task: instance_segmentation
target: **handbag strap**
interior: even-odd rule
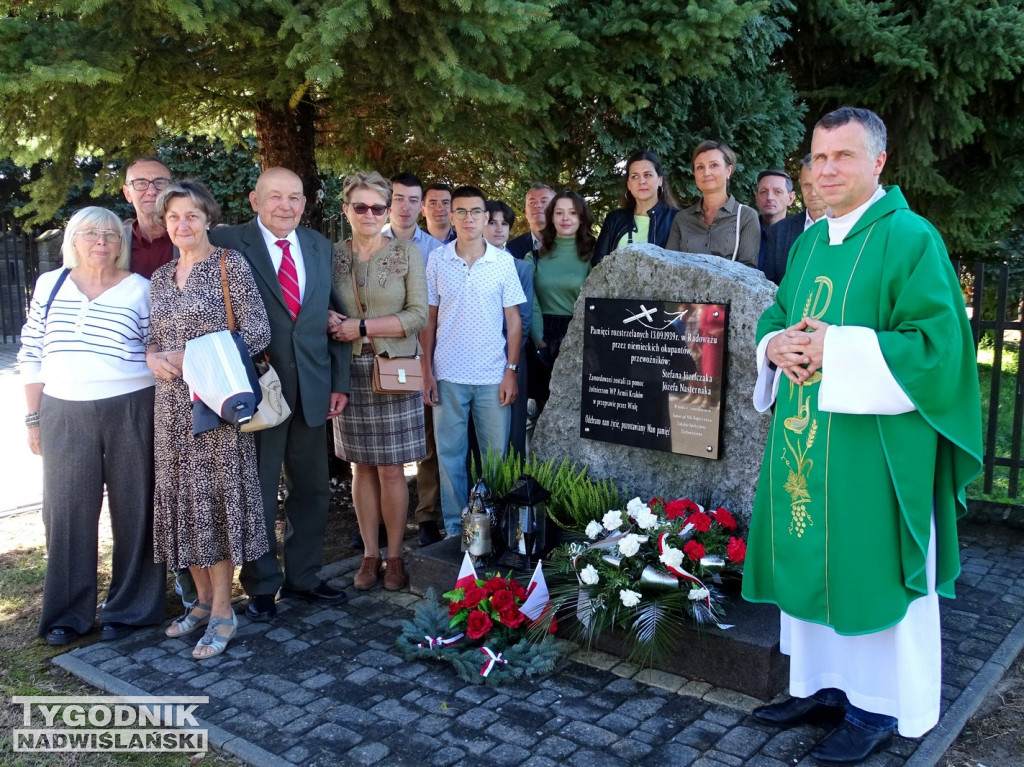
[[[735,244],[733,255],[731,260],[735,261],[737,257],[740,240],[740,229],[743,210],[745,206],[742,203],[738,203],[736,219]]]
[[[231,333],[235,332],[235,327],[234,316],[228,288],[228,282],[226,264],[227,251],[223,249],[220,261],[221,285],[225,304],[227,319],[227,328]]]
[[[354,298],[360,318],[365,321],[365,317],[361,305],[355,273],[355,266],[357,262],[356,255],[352,249],[350,240],[348,245],[350,260],[350,270],[352,281]],[[374,350],[375,355],[378,355],[373,338],[368,335],[366,336]]]
[[[71,270],[71,269],[65,267],[57,279],[55,284],[50,294],[44,309],[43,323],[44,330],[50,309],[61,287],[69,275]]]

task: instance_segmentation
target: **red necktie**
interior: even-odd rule
[[[290,244],[286,239],[276,241],[276,245],[282,249],[283,256],[278,273],[279,280],[287,308],[293,321],[295,321],[301,305],[299,294],[298,278],[294,259],[290,251]]]

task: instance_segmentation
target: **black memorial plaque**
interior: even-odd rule
[[[718,304],[626,299],[586,298],[582,379],[580,434],[582,438],[715,459],[719,458],[722,399],[722,384],[728,305]]]

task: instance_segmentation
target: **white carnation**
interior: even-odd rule
[[[625,607],[632,607],[637,605],[640,601],[642,595],[638,592],[625,589],[619,591],[620,600]]]
[[[607,530],[610,531],[618,530],[622,525],[622,512],[618,510],[612,510],[605,514],[602,520],[603,527]]]
[[[599,581],[599,576],[598,572],[594,566],[589,563],[580,573],[580,578],[582,582],[588,585],[596,585]]]
[[[690,589],[688,596],[689,600],[693,601],[704,600],[708,598],[709,594],[709,590],[706,588],[700,587],[702,588]]]
[[[589,539],[593,540],[602,532],[603,528],[602,524],[592,519],[585,528],[585,533]]]
[[[641,540],[639,536],[631,533],[622,538],[618,544],[619,553],[624,557],[630,557],[634,555],[639,551]]]
[[[677,569],[681,569],[684,553],[679,549],[669,546],[665,546],[663,553],[659,557],[660,561],[667,566]]]
[[[628,502],[626,509],[629,515],[635,518],[639,510],[646,507],[639,497],[635,497]]]
[[[638,527],[643,530],[647,530],[656,526],[658,522],[658,518],[651,510],[648,506],[645,505],[636,511],[634,518]]]

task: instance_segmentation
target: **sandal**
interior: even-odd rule
[[[193,659],[201,660],[213,657],[222,653],[226,650],[228,643],[235,635],[237,631],[237,619],[233,611],[231,620],[211,616],[206,631],[193,650],[192,655]],[[230,626],[230,633],[225,634],[219,633],[219,629],[226,626]],[[203,652],[207,648],[211,648],[210,652]]]
[[[210,618],[212,608],[211,605],[200,603],[198,600],[187,606],[186,612],[180,617],[176,619],[169,625],[165,631],[165,635],[172,638],[180,637],[191,633],[198,628],[207,625]],[[198,609],[206,611],[206,615],[200,616],[194,615],[193,611]]]

